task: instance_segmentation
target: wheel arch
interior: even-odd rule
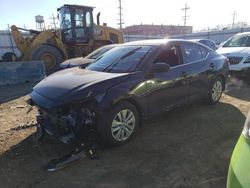
[[[124,102],[128,102],[132,104],[136,109],[138,113],[139,117],[139,125],[141,126],[143,123],[144,113],[142,108],[143,108],[139,103],[137,100],[132,97],[125,97],[127,98],[123,98],[114,102],[113,105],[117,105],[119,103]]]
[[[217,76],[222,79],[223,83],[223,92],[225,90],[226,80],[225,76],[221,74]]]

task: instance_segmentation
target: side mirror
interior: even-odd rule
[[[152,68],[152,72],[155,73],[161,73],[166,72],[170,69],[170,65],[164,62],[155,62],[157,63],[153,64]]]

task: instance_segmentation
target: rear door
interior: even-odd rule
[[[207,59],[210,51],[201,45],[193,43],[186,42],[186,43],[181,44],[182,53],[183,57],[183,64],[186,66],[187,70],[188,78],[189,76],[188,83],[190,99],[195,99],[203,96],[208,93],[207,92],[209,76],[208,74],[209,68],[213,69],[213,65],[210,66],[208,61],[207,63]]]

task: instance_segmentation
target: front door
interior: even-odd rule
[[[183,64],[181,51],[179,45],[170,44],[163,49],[154,62],[155,63],[166,63],[170,65],[170,69],[166,72],[158,73],[154,73],[151,78],[146,81],[148,93],[147,97],[148,111],[149,114],[152,115],[159,113],[161,111],[167,110],[182,103],[188,99],[189,91],[188,83],[189,83],[188,69],[187,65]]]

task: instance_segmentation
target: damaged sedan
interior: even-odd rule
[[[43,80],[34,87],[31,95],[30,104],[38,107],[38,114],[37,118],[38,126],[38,131],[50,134],[64,142],[68,143],[77,138],[90,145],[93,140],[93,135],[98,135],[101,139],[102,143],[109,145],[120,145],[125,143],[132,137],[143,120],[186,103],[190,103],[199,99],[203,99],[210,104],[214,104],[219,101],[225,86],[228,73],[228,60],[223,56],[218,54],[209,48],[201,44],[184,40],[163,40],[152,40],[127,43],[114,48],[107,52],[93,63],[89,64],[86,68],[77,67],[60,71],[53,74]]]

